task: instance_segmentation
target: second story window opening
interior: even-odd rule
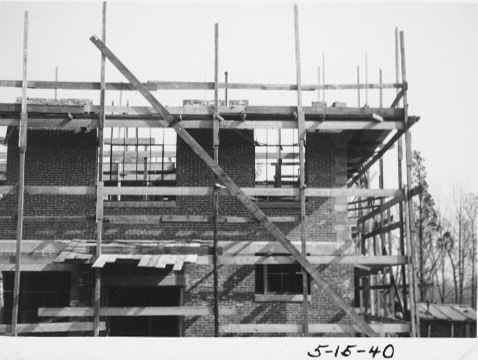
[[[295,188],[299,187],[299,160],[298,129],[260,129],[255,131],[255,186],[267,188]],[[292,197],[260,197],[260,200],[282,200],[296,200]]]
[[[303,277],[301,267],[299,264],[277,264],[275,265],[256,265],[255,270],[255,293],[258,294],[303,294]],[[309,274],[307,280],[308,288],[308,292],[310,295],[310,285],[311,279]]]
[[[176,186],[176,134],[173,129],[163,128],[106,128],[104,132],[104,161],[103,170],[105,186],[124,187],[165,187]],[[120,196],[111,196],[106,200],[115,201],[165,201],[174,200],[173,196],[143,196],[124,195]]]

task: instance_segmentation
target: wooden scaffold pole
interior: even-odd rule
[[[402,163],[403,159],[403,141],[401,136],[397,140],[398,172],[398,188],[401,189],[403,188],[403,178],[402,171],[403,167]],[[403,257],[405,254],[404,225],[403,202],[399,202],[399,219],[400,225],[399,229],[400,241],[400,252]],[[405,316],[408,308],[407,295],[407,284],[406,267],[404,264],[401,268],[402,286],[403,308],[403,316]],[[400,83],[400,62],[399,39],[399,32],[397,27],[395,30],[395,41],[396,83]],[[397,95],[401,91],[397,88]]]
[[[18,336],[18,322],[19,304],[20,290],[21,268],[21,261],[23,226],[24,189],[25,157],[26,153],[27,141],[28,115],[27,110],[27,71],[28,49],[28,12],[26,11],[24,15],[24,28],[23,51],[23,63],[22,98],[21,113],[19,135],[19,149],[20,155],[19,172],[18,195],[18,205],[17,234],[14,281],[13,303],[12,316],[12,336]]]
[[[215,337],[219,337],[219,285],[218,262],[218,228],[219,206],[219,199],[220,189],[217,183],[217,178],[215,175],[215,184],[213,193],[214,199],[213,232],[213,264],[214,280],[213,278],[214,286],[214,329]],[[219,165],[219,85],[218,87],[219,79],[219,30],[217,22],[215,25],[215,76],[214,99],[213,131],[214,164]]]
[[[302,93],[300,51],[299,28],[298,7],[294,4],[294,19],[295,41],[296,68],[297,86],[297,95],[298,107],[297,111],[298,127],[299,159],[299,178],[300,210],[300,224],[301,246],[301,252],[303,256],[306,256],[307,247],[306,244],[306,219],[305,172],[305,144],[306,138],[305,123],[305,119],[302,107]],[[309,336],[308,315],[308,272],[302,267],[303,287],[303,336]]]
[[[105,63],[106,59],[103,53],[101,59],[101,70],[100,109],[100,113],[98,131],[98,153],[97,182],[96,205],[97,240],[96,247],[96,258],[101,257],[102,237],[103,211],[103,190],[104,186],[103,177],[104,138],[103,134],[105,119],[105,94],[106,90],[105,85]],[[100,322],[101,290],[101,268],[95,268],[95,280],[94,303],[94,325],[93,336],[99,336]],[[106,2],[103,2],[102,7],[102,41],[106,42]]]
[[[403,96],[404,112],[404,116],[406,156],[406,165],[407,185],[405,189],[406,217],[407,217],[406,226],[407,227],[406,232],[408,252],[409,276],[409,287],[412,333],[412,337],[419,337],[419,320],[417,308],[417,300],[416,296],[417,290],[415,266],[415,245],[412,231],[413,221],[413,206],[411,197],[409,193],[411,188],[412,182],[411,174],[413,163],[411,144],[411,135],[409,130],[408,117],[407,88],[405,54],[404,33],[400,30],[400,46],[401,60],[402,78],[404,94]]]

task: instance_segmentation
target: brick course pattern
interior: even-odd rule
[[[29,130],[25,163],[25,185],[42,186],[94,186],[96,174],[96,135],[95,131],[85,132],[38,130]],[[23,239],[71,239],[76,238],[91,239],[95,237],[95,222],[87,222],[85,217],[95,215],[95,196],[63,196],[25,195],[24,202],[24,220]],[[16,239],[17,196],[8,196],[0,201],[0,239]],[[9,139],[8,145],[6,185],[18,184],[19,162],[18,133],[15,129]],[[30,220],[29,216],[38,217]]]
[[[26,161],[26,185],[91,186],[95,185],[96,161],[96,132],[36,130],[28,132],[28,147]],[[25,220],[24,239],[95,239],[96,224],[86,218],[95,216],[95,196],[27,196],[25,198],[25,216],[50,216],[51,218]],[[300,323],[302,319],[302,304],[282,302],[254,302],[254,266],[221,266],[220,271],[220,305],[237,307],[235,315],[221,317],[221,323]],[[309,133],[307,137],[306,156],[307,186],[326,188],[345,186],[346,162],[346,142],[342,134],[323,134]],[[103,238],[105,242],[121,239],[136,240],[212,240],[212,224],[138,224],[118,225],[104,222]],[[348,241],[346,198],[307,198],[307,218],[306,233],[308,241]],[[252,131],[221,130],[220,135],[219,163],[240,187],[254,187],[255,155]],[[193,215],[213,215],[213,197],[177,197],[175,208],[105,208],[105,217],[116,215],[160,215],[164,214]],[[212,186],[215,182],[213,174],[179,137],[177,143],[177,186]],[[184,293],[183,305],[213,305],[212,265],[185,265],[183,272],[190,279]],[[351,322],[329,296],[312,286],[312,302],[309,306],[310,323],[346,323]],[[275,241],[259,224],[219,224],[219,239],[237,241]],[[349,304],[353,301],[353,267],[333,265],[319,268],[321,274]],[[93,289],[92,272],[85,268],[71,277],[75,284],[71,291],[71,306],[89,306]],[[8,196],[0,202],[0,239],[16,239],[16,196]],[[182,322],[183,336],[213,336],[213,316],[198,317],[185,317]],[[9,141],[8,154],[7,184],[16,184],[18,177],[18,132],[14,131]],[[220,196],[220,215],[249,216],[243,206],[232,196]],[[212,155],[212,132],[208,130],[188,130],[201,146]],[[299,224],[279,223],[278,226],[291,241],[299,240],[300,234]],[[282,208],[263,209],[267,215],[299,215],[299,209]]]

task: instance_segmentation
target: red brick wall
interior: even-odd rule
[[[25,185],[82,186],[95,186],[96,139],[95,131],[85,132],[41,130],[29,130],[25,163]],[[95,196],[63,196],[25,195],[24,202],[24,239],[50,239],[95,238],[95,222],[86,221],[86,216],[95,216]],[[16,239],[17,196],[8,196],[0,201],[0,239]],[[6,185],[12,185],[18,183],[19,162],[18,131],[15,130],[9,140],[8,147]],[[28,218],[31,216],[37,217],[36,219]]]
[[[219,271],[220,299],[220,306],[235,306],[236,315],[221,317],[221,324],[234,323],[285,323],[294,324],[302,322],[302,303],[282,302],[255,302],[254,297],[255,279],[254,266],[222,266]],[[346,141],[340,134],[308,134],[306,151],[307,173],[307,183],[309,187],[344,187],[346,180]],[[307,226],[306,230],[308,241],[347,241],[346,198],[309,198],[307,204]],[[189,280],[184,299],[186,305],[204,305],[213,306],[213,276],[211,266],[187,265],[185,271],[188,275]],[[347,323],[351,321],[332,299],[319,288],[312,286],[312,301],[309,305],[309,323]],[[352,267],[334,265],[319,267],[322,278],[332,284],[332,288],[348,303],[352,305],[353,295],[353,272]],[[219,236],[220,240],[274,240],[260,225],[248,225],[247,227],[239,226],[233,230],[230,225],[221,225],[222,230]],[[214,336],[214,317],[186,317],[183,322],[184,336]],[[242,186],[253,186],[253,145],[246,142],[240,156],[247,156],[247,162],[241,162],[250,178],[236,178],[239,174],[226,170]],[[280,229],[292,240],[299,240],[299,225],[278,224]],[[247,215],[240,207],[222,206],[226,200],[235,201],[221,198],[221,214],[234,215]],[[299,215],[299,209],[277,209],[265,209],[267,215]],[[187,174],[192,174],[208,170],[197,160],[193,163],[188,163],[186,169],[191,169]],[[198,132],[194,134],[202,144],[209,144],[213,141],[210,132]],[[200,174],[189,185],[205,186],[212,178],[204,179]],[[220,149],[220,159],[228,147],[233,145],[230,141],[222,141]],[[231,149],[229,153],[234,156],[229,160],[234,164],[242,160]],[[212,206],[210,201],[202,203],[204,211]],[[180,165],[179,149],[183,144],[178,141],[178,170]],[[195,204],[192,214],[200,214],[196,209],[202,209]],[[208,236],[213,235],[209,226]],[[188,159],[195,158],[192,152]],[[193,198],[193,203],[201,201]],[[182,178],[178,172],[178,180]]]
[[[219,291],[220,307],[235,307],[235,315],[225,315],[220,317],[220,324],[245,324],[252,323],[299,324],[303,321],[302,302],[255,302],[254,298],[255,282],[255,265],[247,266],[221,266],[219,272]],[[185,271],[188,275],[188,286],[185,292],[184,305],[193,306],[213,306],[214,302],[212,266],[204,265],[186,265]],[[330,323],[351,323],[351,321],[332,299],[332,298],[312,284],[311,295],[311,302],[309,302],[309,324]],[[348,303],[352,305],[353,297],[353,278],[350,267],[334,265],[327,267],[318,267],[322,279],[332,284],[332,288]],[[214,336],[214,316],[196,316],[183,318],[183,328],[184,336]],[[287,334],[291,336],[302,336],[299,334]]]
[[[26,185],[93,186],[95,181],[96,133],[36,130],[28,132],[28,147],[26,163]],[[25,196],[25,216],[59,216],[51,219],[25,220],[24,239],[95,239],[95,223],[83,218],[94,215],[95,207],[94,196]],[[222,317],[222,323],[300,323],[302,318],[301,303],[267,303],[254,301],[254,266],[225,266],[220,269],[221,305],[236,305],[237,315]],[[306,158],[307,166],[307,183],[309,187],[340,187],[345,185],[346,160],[346,142],[340,134],[318,134],[312,133],[307,136]],[[309,198],[307,204],[307,226],[306,230],[308,241],[343,241],[347,240],[346,223],[346,199],[320,198]],[[225,130],[220,133],[219,161],[222,167],[239,186],[254,187],[254,144],[245,138],[253,139],[253,132]],[[189,224],[121,225],[104,223],[104,241],[119,239],[145,239],[154,240],[193,239],[212,240],[212,224]],[[182,140],[178,138],[177,153],[177,186],[211,186],[215,183],[212,173]],[[105,208],[105,217],[112,215],[164,214],[201,215],[213,214],[212,197],[177,197],[175,208]],[[190,280],[185,290],[184,305],[212,305],[213,298],[212,281],[212,267],[203,265],[186,265],[184,272]],[[310,306],[310,323],[349,322],[329,296],[312,286],[313,301]],[[219,240],[253,241],[275,241],[259,224],[221,224],[219,228]],[[353,272],[351,267],[339,266],[319,268],[322,275],[347,302],[351,303],[353,295]],[[14,239],[16,235],[16,222],[6,217],[16,215],[16,196],[11,196],[0,202],[0,239]],[[185,318],[183,322],[184,336],[213,336],[213,316]],[[92,292],[92,274],[86,271],[76,276],[84,285],[81,290],[77,287],[72,287],[72,305],[90,305],[89,296]],[[7,184],[15,184],[18,173],[18,134],[15,130],[9,142],[7,177]],[[241,204],[231,196],[220,196],[220,215],[249,216]],[[210,130],[190,130],[190,134],[212,155],[212,134]],[[299,240],[299,225],[283,223],[277,225],[291,240]],[[299,215],[299,209],[274,208],[264,210],[267,215]],[[67,220],[58,218],[66,215],[71,217]]]

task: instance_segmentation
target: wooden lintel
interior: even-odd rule
[[[47,323],[25,324],[18,324],[17,329],[18,333],[41,333],[64,332],[77,332],[92,331],[94,326],[92,322],[70,322],[66,323]],[[11,325],[5,325],[1,324],[0,327],[0,334],[11,333]],[[100,328],[101,332],[106,330],[106,322],[100,322]]]
[[[104,307],[100,308],[100,316],[126,316],[130,317],[149,316],[202,316],[213,315],[213,310],[211,307],[203,306],[164,306],[160,307]],[[43,317],[90,317],[94,315],[94,307],[66,307],[64,308],[38,308],[38,316]],[[219,312],[223,315],[231,315],[235,314],[235,307],[221,307]]]
[[[225,324],[220,327],[222,333],[228,334],[235,333],[293,333],[297,334],[303,332],[303,327],[299,324]],[[333,333],[337,334],[352,333],[363,333],[363,331],[358,325],[344,324],[309,324],[308,327],[309,333]],[[408,324],[390,323],[378,324],[370,325],[373,330],[380,333],[406,333],[410,331],[410,327]]]

